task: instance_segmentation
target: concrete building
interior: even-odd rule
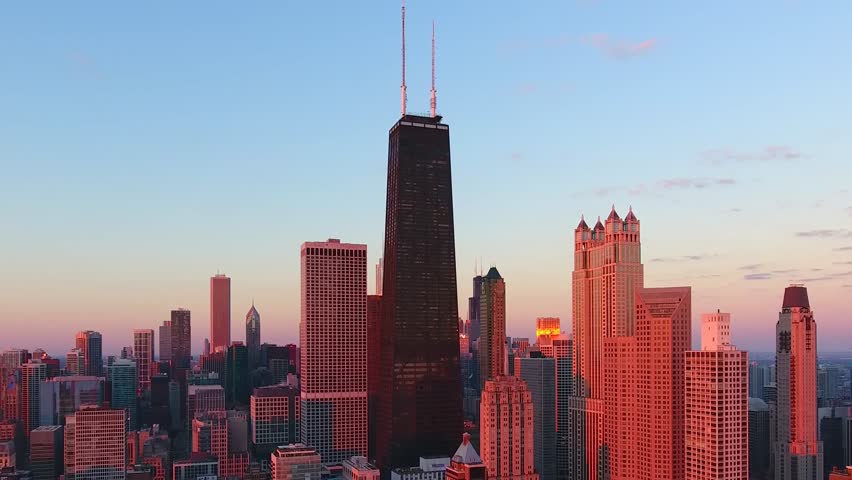
[[[295,443],[299,443],[300,425],[300,409],[301,405],[299,389],[293,386],[279,385],[256,388],[250,399],[251,433],[251,441],[256,450],[260,449],[269,450],[265,453],[271,454],[277,446]]]
[[[446,470],[446,478],[449,480],[485,480],[487,478],[487,468],[470,442],[470,435],[465,433],[461,444],[453,456],[450,464]]]
[[[219,475],[228,478],[242,478],[246,471],[250,460],[248,449],[248,424],[245,412],[216,410],[197,415],[192,422],[192,453],[207,453],[218,459]]]
[[[366,457],[360,456],[355,456],[342,462],[342,475],[344,480],[380,480],[380,470],[369,462]]]
[[[523,380],[513,377],[501,376],[487,382],[481,396],[480,417],[480,446],[482,462],[486,465],[489,479],[500,480],[538,480],[539,476],[535,469],[535,446],[534,406],[531,393]]]
[[[150,392],[151,386],[151,379],[154,354],[154,331],[151,329],[138,329],[133,331],[134,340],[133,355],[136,363],[138,380],[138,388],[143,392]]]
[[[748,426],[749,430],[748,443],[749,478],[756,480],[768,480],[770,477],[770,449],[771,445],[770,434],[770,416],[769,407],[766,402],[758,398],[749,398],[749,407]]]
[[[535,469],[541,480],[556,480],[557,470],[556,450],[557,446],[556,427],[557,418],[556,411],[556,359],[542,356],[541,352],[530,352],[531,357],[515,359],[515,376],[525,382],[532,398],[534,409],[534,461]]]
[[[480,317],[479,360],[480,388],[483,389],[487,381],[497,377],[506,375],[505,358],[507,354],[506,347],[506,291],[505,282],[495,267],[491,267],[483,279],[482,284],[482,291],[479,302],[480,308]]]
[[[231,343],[231,337],[230,333],[231,325],[231,294],[230,289],[231,283],[231,279],[223,274],[217,274],[210,278],[210,348],[212,352],[227,350]]]
[[[420,457],[418,466],[406,468],[402,467],[391,470],[391,480],[444,480],[446,475],[446,471],[451,461],[450,457]]]
[[[43,425],[32,431],[30,437],[30,470],[34,480],[54,480],[63,474],[64,430],[61,425]]]
[[[794,285],[786,288],[776,329],[777,414],[774,418],[776,439],[773,446],[774,472],[776,480],[823,480],[823,443],[818,440],[816,375],[817,371],[817,327],[810,306],[806,287]]]
[[[301,320],[300,325],[301,367],[301,442],[316,448],[324,464],[337,464],[353,456],[366,455],[367,451],[367,294],[367,245],[342,243],[335,238],[324,242],[305,242],[301,248]]]
[[[710,478],[721,480],[745,480],[749,479],[748,458],[748,352],[739,351],[730,342],[730,314],[718,312],[702,315],[701,351],[686,351],[685,368],[685,464],[686,480],[703,480]]]
[[[272,480],[321,480],[323,467],[319,453],[313,448],[307,447],[302,444],[292,444],[285,446],[279,446],[271,457]]]
[[[74,480],[121,480],[125,479],[126,459],[126,415],[124,410],[99,408],[84,408],[74,414],[73,443],[64,445],[66,449],[70,447],[74,449]]]

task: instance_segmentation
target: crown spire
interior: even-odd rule
[[[407,108],[406,67],[406,57],[405,34],[405,0],[402,0],[401,14],[402,34],[402,72],[401,95],[401,115],[405,116]]]
[[[436,117],[436,77],[435,70],[436,72],[435,61],[435,23],[433,19],[432,26],[432,40],[431,73],[431,84],[432,86],[430,94],[430,109],[431,117]]]

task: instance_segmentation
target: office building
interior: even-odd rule
[[[193,419],[198,415],[213,411],[225,410],[225,390],[219,385],[189,385],[187,389],[187,410],[188,427],[190,427]]]
[[[534,421],[535,409],[531,393],[523,380],[513,377],[503,376],[487,382],[481,396],[480,419],[480,447],[482,462],[486,465],[489,479],[538,480],[538,474],[535,470],[535,452],[538,447],[535,443],[535,430]]]
[[[749,398],[748,435],[748,448],[749,478],[756,480],[768,480],[770,477],[770,448],[771,444],[770,435],[770,416],[769,407],[766,402],[758,398]]]
[[[32,431],[30,437],[30,470],[34,480],[54,480],[63,474],[64,431],[63,427],[59,425],[43,425]]]
[[[263,451],[267,454],[271,454],[275,447],[299,442],[301,416],[300,415],[301,400],[298,387],[278,385],[256,388],[250,399],[251,431],[251,440],[256,452]]]
[[[480,300],[480,321],[479,356],[480,388],[484,388],[485,381],[506,374],[505,362],[506,358],[506,293],[504,280],[495,267],[491,267],[483,279]]]
[[[557,416],[556,411],[556,359],[542,356],[540,352],[531,352],[529,357],[515,359],[515,376],[525,382],[531,395],[534,409],[534,443],[536,447],[534,453],[534,460],[535,470],[541,480],[557,480],[557,467],[556,450],[557,446],[556,429]]]
[[[100,333],[88,330],[90,331],[81,331],[77,333],[75,345],[78,350],[82,351],[84,358],[84,365],[85,371],[79,374],[100,377],[104,376],[103,371],[102,344],[102,337]]]
[[[840,368],[830,365],[820,366],[818,373],[817,382],[818,398],[828,401],[841,398]]]
[[[252,370],[260,366],[261,348],[261,320],[260,315],[255,306],[253,301],[251,307],[246,316],[246,345],[248,353],[249,366]]]
[[[66,376],[62,377],[56,377],[45,381],[40,384],[40,425],[64,425],[67,416],[72,414],[84,405],[101,405],[104,399],[105,386],[103,377],[81,376]]]
[[[170,358],[174,370],[189,370],[191,363],[191,311],[180,308],[171,312],[169,343],[171,350]]]
[[[774,473],[776,480],[818,480],[823,478],[823,445],[817,435],[817,394],[816,389],[817,361],[817,327],[810,306],[806,287],[794,285],[785,289],[782,307],[776,327],[777,413],[774,418],[775,441],[773,447]]]
[[[391,470],[390,480],[444,480],[446,476],[446,470],[449,466],[451,461],[450,457],[441,457],[436,456],[432,457],[419,457],[419,465],[412,467],[401,467]]]
[[[547,357],[552,357],[552,338],[561,334],[560,318],[556,317],[540,317],[536,319],[536,345],[538,345],[540,351]]]
[[[70,376],[80,375],[84,375],[86,370],[85,363],[85,356],[82,350],[77,348],[72,348],[66,355],[66,374]]]
[[[128,427],[132,430],[136,429],[138,424],[138,383],[137,365],[134,361],[127,359],[117,359],[113,364],[107,367],[108,376],[108,380],[111,386],[111,407],[115,409],[122,409],[127,413],[128,423]]]
[[[300,331],[300,341],[302,361],[301,388],[301,442],[316,448],[324,464],[338,464],[349,457],[367,454],[367,300],[367,245],[342,243],[334,238],[326,242],[306,242],[301,246],[302,300]]]
[[[449,465],[446,470],[446,476],[447,480],[486,480],[488,474],[486,465],[483,462],[470,442],[470,435],[465,433],[461,444],[453,456]]]
[[[231,410],[226,411],[218,410],[196,415],[192,422],[192,451],[208,453],[218,459],[219,465],[219,475],[228,478],[242,478],[246,471],[249,463],[248,442],[248,423],[245,413]]]
[[[139,389],[143,392],[150,392],[152,368],[154,356],[154,331],[151,329],[138,329],[133,331],[134,339],[134,359],[136,363]]]
[[[217,274],[210,278],[210,348],[212,352],[221,351],[226,351],[231,344],[230,328],[231,322],[231,300],[230,289],[231,279],[223,274]]]
[[[468,321],[470,325],[468,331],[472,342],[478,340],[481,334],[480,311],[480,301],[482,289],[482,284],[485,278],[480,274],[478,274],[473,277],[472,285],[472,295],[468,300]]]
[[[767,378],[769,373],[767,368],[758,364],[755,362],[750,362],[748,369],[749,397],[762,399],[763,395],[763,387],[769,383]]]
[[[283,446],[279,446],[271,456],[271,466],[272,480],[321,480],[322,474],[322,465],[319,453],[314,448],[308,447],[300,443]]]
[[[367,458],[362,456],[355,456],[342,462],[342,476],[344,480],[379,480],[380,476],[380,470],[368,462]]]
[[[248,405],[250,392],[249,382],[248,351],[246,345],[241,342],[234,342],[227,348],[225,375],[226,405]]]
[[[170,362],[172,349],[171,344],[171,320],[166,320],[159,328],[159,354],[158,359],[162,362]]]
[[[575,229],[574,268],[572,276],[572,307],[574,350],[573,366],[575,383],[569,409],[570,430],[573,434],[569,454],[569,478],[573,480],[596,480],[608,478],[606,456],[613,448],[604,445],[604,415],[603,340],[609,338],[635,336],[635,291],[644,287],[644,280],[640,249],[640,223],[631,209],[623,221],[613,207],[605,225],[599,219],[593,228],[589,228],[583,218]]]
[[[702,315],[702,326],[701,351],[686,351],[685,366],[685,464],[687,480],[703,480],[709,478],[721,480],[748,480],[748,355],[730,343],[730,314],[718,312]]]
[[[39,360],[32,360],[20,366],[21,379],[20,394],[20,404],[21,412],[20,419],[27,436],[40,425],[40,411],[41,407],[40,388],[41,384],[46,378],[47,366]]]
[[[367,357],[368,379],[367,385],[368,393],[368,458],[375,458],[376,452],[376,430],[378,422],[378,405],[380,388],[381,334],[382,304],[380,295],[367,295]],[[381,281],[377,277],[377,282]]]
[[[172,480],[214,480],[219,478],[219,464],[217,458],[205,453],[191,453],[188,459],[175,461],[172,467]]]
[[[74,448],[74,480],[121,480],[125,479],[126,459],[126,415],[124,410],[100,408],[84,408],[74,413],[73,444],[64,446]]]
[[[556,474],[558,479],[563,480],[568,478],[569,466],[569,453],[572,447],[571,442],[573,437],[570,431],[570,415],[569,408],[570,400],[573,394],[573,374],[572,370],[573,352],[573,341],[566,335],[560,335],[552,337],[553,356],[556,368],[556,404],[555,408],[556,424]]]

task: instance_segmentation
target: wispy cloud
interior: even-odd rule
[[[702,154],[702,162],[713,165],[719,165],[731,163],[757,163],[788,162],[808,157],[793,147],[787,146],[775,145],[766,147],[762,150],[755,152],[744,152],[727,149],[719,149],[707,151]]]
[[[768,280],[772,278],[772,275],[768,273],[752,273],[754,274],[750,274],[744,275],[743,279],[746,280],[752,281],[753,280]]]
[[[748,264],[740,267],[739,266],[740,270],[754,271],[760,269],[765,265],[761,264]]]
[[[699,190],[719,186],[729,186],[737,184],[736,180],[732,178],[684,177],[663,179],[650,183],[646,183],[630,186],[607,186],[596,189],[590,192],[581,192],[576,195],[582,195],[589,193],[598,196],[609,196],[615,193],[626,193],[630,195],[638,195],[663,191],[688,190]]]
[[[818,229],[814,230],[796,232],[794,236],[806,238],[852,238],[852,231],[841,229]],[[842,246],[841,249],[845,249]]]
[[[586,36],[582,38],[582,43],[594,47],[604,54],[611,58],[623,60],[644,55],[649,53],[656,49],[659,45],[658,39],[653,37],[639,41],[631,41],[612,38],[607,34],[599,34],[601,33]]]
[[[852,265],[852,261],[839,261],[837,262],[833,262],[834,265]]]
[[[663,257],[658,257],[650,259],[651,262],[669,263],[682,262],[691,262],[700,261],[712,258],[718,257],[718,254],[701,254],[697,255],[687,255],[683,256]]]
[[[724,211],[726,213],[738,213],[742,212],[743,209],[738,207],[732,207],[734,208],[730,208]]]
[[[848,213],[851,217],[852,215],[852,206],[851,206],[846,209],[847,215]]]
[[[843,246],[845,247],[840,247],[834,248],[834,251],[852,251],[852,246]]]

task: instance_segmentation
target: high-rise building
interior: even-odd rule
[[[191,311],[180,308],[171,312],[171,316],[169,334],[169,343],[171,350],[170,359],[174,369],[189,369],[191,362]]]
[[[261,320],[260,315],[255,306],[253,301],[252,305],[246,316],[246,345],[248,352],[248,357],[250,369],[255,369],[260,365],[261,343]]]
[[[535,470],[535,452],[538,447],[535,443],[534,406],[532,396],[525,382],[519,378],[503,376],[487,381],[481,396],[480,447],[482,461],[486,465],[489,479],[502,480],[538,480],[539,475]]]
[[[74,478],[75,470],[75,442],[76,420],[76,413],[67,417],[65,423],[63,437],[63,445],[64,451],[63,456],[64,470],[66,478]]]
[[[573,438],[570,429],[570,415],[569,408],[570,400],[573,394],[573,374],[572,370],[573,352],[573,341],[566,335],[559,335],[552,338],[553,354],[556,366],[556,405],[555,409],[556,425],[556,475],[559,480],[564,480],[568,478],[569,466],[569,453],[572,446],[571,442]]]
[[[271,460],[272,480],[321,480],[322,472],[322,466],[320,454],[313,448],[307,447],[302,443],[283,446],[279,446],[271,456]]]
[[[169,362],[171,359],[172,346],[171,348],[171,320],[166,320],[159,328],[159,355],[158,357],[159,361]]]
[[[271,454],[276,446],[294,443],[299,443],[301,401],[298,387],[278,385],[256,388],[250,400],[251,430],[251,439],[256,451],[266,450],[265,454]]]
[[[376,286],[375,289],[375,295],[380,296],[382,295],[382,290],[383,274],[384,260],[380,257],[377,264],[376,263],[375,272],[376,276],[375,277]]]
[[[504,367],[506,352],[506,299],[505,282],[495,267],[491,267],[483,279],[480,301],[480,331],[479,356],[480,388],[484,388],[485,382],[493,378],[505,375],[507,371]]]
[[[43,425],[32,431],[30,435],[30,469],[33,476],[33,480],[54,480],[60,477],[63,472],[63,453],[64,449],[63,445],[64,431],[62,426],[58,425]]]
[[[730,342],[730,314],[718,312],[702,315],[702,350],[685,352],[685,466],[686,480],[704,480],[710,478],[721,480],[745,480],[749,479],[748,462],[748,352],[739,351]]]
[[[226,351],[231,344],[230,328],[231,322],[231,309],[230,278],[223,274],[217,274],[210,278],[210,339],[211,351]]]
[[[342,476],[344,480],[379,480],[380,476],[380,470],[370,463],[366,457],[362,456],[354,456],[342,462]]]
[[[748,369],[749,397],[756,398],[763,398],[763,389],[764,385],[768,384],[767,378],[768,370],[756,362],[750,362]]]
[[[84,375],[101,377],[103,374],[102,339],[101,333],[89,330],[90,331],[81,331],[76,334],[76,348],[82,351],[85,359],[85,372],[81,373]]]
[[[21,418],[21,397],[20,370],[19,366],[11,367],[0,367],[0,420],[16,420]]]
[[[100,406],[104,400],[105,388],[103,377],[81,376],[67,376],[63,377],[56,377],[40,383],[40,425],[64,425],[68,415],[73,415],[73,413],[84,405],[91,405]]]
[[[552,345],[551,339],[556,336],[561,334],[560,317],[540,317],[536,319],[536,343],[543,352],[542,346],[548,346]],[[546,353],[545,356],[553,356]]]
[[[820,409],[819,422],[819,437],[822,442],[824,447],[823,454],[823,464],[824,474],[838,468],[843,468],[848,465],[845,461],[846,454],[844,447],[844,438],[843,431],[846,418],[837,414],[836,410],[840,410],[840,408],[825,407]],[[849,414],[849,408],[845,407],[843,413]],[[827,415],[824,410],[828,410]]]
[[[200,415],[196,415],[192,422],[192,451],[208,453],[217,458],[219,462],[219,476],[227,478],[243,478],[249,462],[247,439],[247,420],[245,412],[217,410],[206,412]]]
[[[411,115],[406,112],[405,82],[403,73],[402,116],[389,130],[387,189],[384,256],[381,385],[377,434],[377,459],[379,467],[386,471],[413,465],[421,455],[446,454],[454,449],[462,432],[463,420],[458,338],[458,306],[449,128],[436,113],[434,94],[430,116]]]
[[[569,454],[569,478],[573,480],[595,480],[607,478],[607,458],[610,447],[604,445],[603,341],[607,338],[633,336],[635,332],[635,290],[643,288],[644,280],[640,244],[640,223],[631,209],[623,221],[613,207],[605,225],[599,220],[591,230],[582,218],[575,232],[574,272],[572,277],[573,347],[574,395],[570,402],[570,429],[574,436]]]
[[[776,327],[777,413],[774,417],[776,440],[773,447],[774,475],[777,480],[818,480],[823,478],[823,446],[817,436],[816,376],[817,372],[817,328],[809,303],[807,290],[804,286],[793,285],[785,289],[782,307]]]
[[[66,355],[66,374],[70,376],[73,375],[85,375],[86,368],[85,365],[85,356],[83,350],[76,348],[72,348]]]
[[[176,461],[172,467],[172,480],[182,480],[219,479],[219,461],[214,457],[206,453],[192,453],[188,459],[180,460]]]
[[[479,339],[481,333],[480,310],[480,300],[482,292],[482,284],[485,278],[481,275],[474,275],[472,282],[472,295],[468,300],[468,321],[470,324],[469,334],[471,338],[471,343]]]
[[[223,388],[219,385],[189,385],[187,389],[187,416],[188,422],[187,427],[190,427],[194,418],[198,415],[211,411],[225,410],[225,393]]]
[[[541,480],[556,480],[557,474],[556,447],[557,449],[556,428],[557,417],[556,412],[556,359],[542,356],[540,352],[532,352],[530,357],[515,358],[515,376],[525,382],[531,395],[534,409],[534,461],[535,469]]]
[[[769,407],[766,402],[758,398],[749,398],[748,435],[748,448],[749,478],[756,480],[768,480],[770,469],[770,422]]]
[[[120,410],[101,408],[83,408],[74,414],[75,419],[73,449],[74,447],[74,480],[121,480],[125,479],[126,459],[126,416],[124,410]]]
[[[138,423],[138,382],[137,365],[134,361],[127,359],[117,359],[113,364],[107,367],[108,376],[107,377],[111,387],[111,402],[110,406],[115,409],[120,409],[126,412],[128,423],[128,427],[132,430],[136,430]]]
[[[380,372],[381,350],[381,342],[382,297],[378,295],[367,295],[367,348],[368,390],[368,458],[376,458],[376,434],[379,396],[381,381]]]
[[[301,246],[302,298],[300,337],[302,364],[301,387],[301,441],[315,448],[325,464],[337,464],[350,457],[367,453],[367,298],[367,245],[341,243],[338,239],[330,239],[326,242],[306,242]]]
[[[817,387],[819,399],[830,400],[841,398],[840,391],[841,384],[840,379],[840,370],[837,366],[825,365],[819,368],[818,373],[818,380]]]
[[[134,339],[134,358],[136,362],[139,388],[142,392],[146,392],[150,391],[150,383],[154,353],[154,331],[151,329],[138,329],[133,331]]]
[[[40,410],[41,406],[40,385],[46,378],[47,369],[45,364],[38,360],[31,360],[21,366],[21,397],[20,395],[21,414],[20,418],[27,436],[40,425]]]
[[[226,404],[231,405],[235,404],[244,405],[248,405],[250,392],[249,382],[248,353],[246,345],[241,342],[234,342],[227,348],[225,376]]]
[[[8,469],[15,470],[17,466],[17,456],[15,442],[11,440],[0,441],[0,469]]]
[[[487,468],[473,446],[470,442],[470,435],[464,432],[462,442],[451,459],[450,465],[446,469],[446,480],[485,480],[488,476]]]

